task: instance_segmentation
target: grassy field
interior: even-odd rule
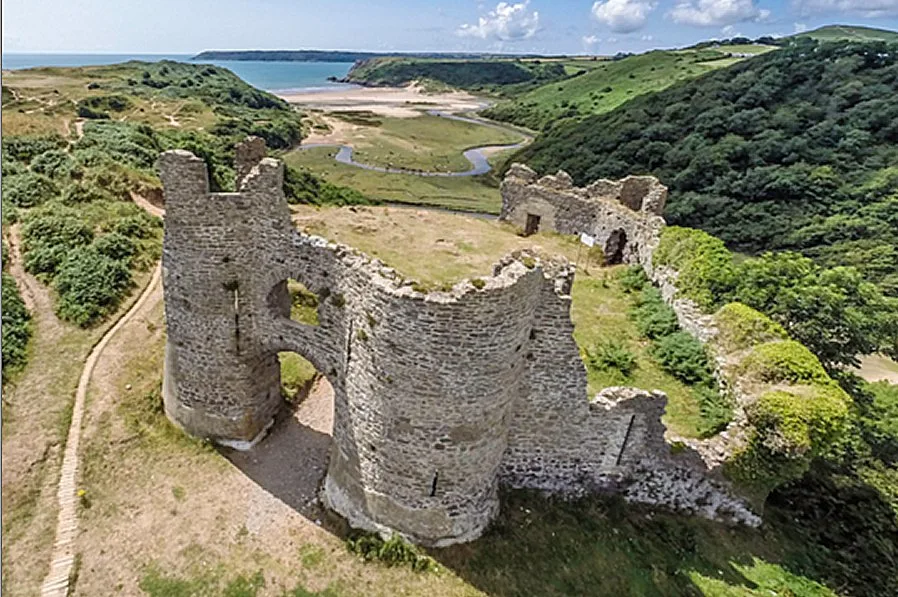
[[[490,174],[473,177],[423,177],[406,174],[387,174],[366,170],[337,162],[333,159],[337,152],[337,148],[324,147],[292,151],[282,157],[291,166],[304,168],[332,183],[356,189],[371,199],[489,213],[498,213],[502,206],[497,182]]]
[[[530,248],[547,255],[561,255],[576,263],[580,247],[573,238],[551,233],[539,233],[527,238],[518,237],[514,228],[504,223],[442,213],[400,208],[315,209],[306,207],[296,207],[295,222],[300,229],[353,246],[382,260],[410,278],[430,288],[443,288],[461,280],[488,274],[496,261],[515,250]],[[624,377],[617,371],[587,369],[590,395],[611,385],[628,385],[649,390],[660,389],[669,395],[666,423],[678,435],[695,436],[701,420],[698,405],[689,388],[661,370],[649,354],[649,343],[642,339],[627,314],[631,298],[621,290],[616,278],[621,268],[603,268],[593,264],[588,273],[581,268],[577,273],[572,293],[572,316],[575,326],[574,336],[583,353],[594,349],[597,343],[614,339],[621,343],[637,357],[637,367],[630,377]],[[580,255],[580,266],[586,266],[586,252]]]
[[[727,58],[723,51],[708,50],[654,51],[617,60],[608,60],[592,63],[597,66],[581,76],[547,84],[507,102],[503,102],[483,113],[491,118],[510,122],[538,130],[546,129],[561,118],[580,118],[609,111],[636,96],[665,88],[680,80],[694,78],[704,73],[736,63],[742,58]]]
[[[8,72],[3,75],[3,88],[10,91],[11,101],[3,101],[3,135],[32,135],[56,133],[67,137],[74,134],[74,121],[78,119],[77,103],[88,98],[107,96],[110,92],[127,94],[129,102],[127,107],[115,115],[115,120],[144,123],[158,127],[181,128],[191,130],[209,127],[219,119],[208,105],[198,99],[179,98],[160,92],[137,94],[128,92],[128,81],[140,76],[141,66],[114,65],[71,68],[51,67]]]
[[[467,149],[480,146],[513,144],[524,140],[521,135],[513,132],[426,114],[412,118],[401,118],[370,116],[349,121],[354,124],[345,135],[345,143],[353,147],[355,161],[376,166],[435,172],[452,172],[469,170],[470,163],[462,154]],[[332,115],[342,119],[350,119],[353,113]]]

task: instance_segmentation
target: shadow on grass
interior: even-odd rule
[[[701,519],[629,505],[616,498],[595,497],[573,502],[548,499],[533,492],[505,492],[500,516],[483,537],[474,543],[430,551],[430,555],[484,593],[499,597],[543,595],[612,596],[637,595],[895,595],[896,569],[887,549],[871,548],[863,531],[854,541],[846,535],[842,540],[859,552],[854,557],[841,552],[841,548],[827,550],[822,544],[830,538],[821,512],[771,507],[767,523],[760,529],[732,528]],[[891,529],[875,526],[876,531],[895,533],[895,520],[888,505],[867,495],[865,502],[878,522],[891,521]],[[847,520],[848,527],[871,528],[868,521]],[[816,525],[818,536],[812,538],[803,527],[809,523]],[[809,518],[784,526],[804,511]]]

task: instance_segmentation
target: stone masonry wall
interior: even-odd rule
[[[238,147],[238,193],[210,193],[205,163],[186,151],[165,152],[159,162],[165,192],[166,222],[163,261],[168,339],[163,393],[167,415],[192,434],[246,448],[261,437],[281,404],[277,352],[293,351],[307,358],[329,380],[335,391],[333,445],[323,493],[325,501],[354,526],[402,535],[425,545],[443,545],[477,538],[498,511],[498,483],[574,494],[614,488],[633,500],[660,503],[710,516],[753,522],[753,515],[732,498],[701,499],[695,487],[716,488],[694,464],[670,454],[660,421],[666,399],[661,395],[621,390],[587,401],[585,369],[572,336],[569,295],[574,273],[568,263],[543,261],[531,255],[515,254],[500,262],[481,288],[462,280],[451,291],[422,294],[392,269],[349,248],[295,231],[282,189],[283,165],[263,156],[257,140]],[[319,325],[306,325],[290,320],[286,279],[296,279],[319,296]],[[634,226],[632,239],[644,233]]]

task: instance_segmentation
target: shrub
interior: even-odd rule
[[[715,315],[715,323],[719,332],[715,340],[729,351],[745,349],[760,343],[788,339],[788,335],[784,328],[763,314],[741,303],[729,303],[721,308]]]
[[[723,430],[733,419],[733,406],[730,400],[726,395],[721,393],[713,381],[709,381],[702,384],[697,385],[692,388],[692,394],[698,404],[701,417],[701,422],[697,429],[701,437],[709,437]]]
[[[113,232],[132,238],[146,239],[153,235],[153,228],[161,226],[162,221],[143,212],[138,215],[124,217],[116,222],[111,232]]]
[[[735,286],[736,275],[731,253],[721,240],[700,230],[671,226],[663,230],[659,245],[653,256],[653,261],[656,266],[670,267],[678,272],[677,285],[681,295],[694,301],[700,308],[709,311],[722,302],[731,294]]]
[[[114,232],[100,236],[93,241],[92,246],[97,252],[113,259],[119,261],[129,264],[132,258],[137,253],[137,245],[128,237]]]
[[[66,147],[67,143],[60,135],[36,136],[10,136],[4,135],[2,139],[2,153],[4,158],[16,161],[27,163],[37,156],[47,151]]]
[[[593,351],[587,351],[588,362],[591,367],[600,371],[605,371],[610,369],[619,371],[625,377],[629,377],[637,366],[635,355],[621,343],[615,340],[608,340],[596,344]]]
[[[768,391],[745,410],[752,429],[748,445],[729,462],[728,469],[730,476],[749,487],[762,499],[776,486],[800,477],[809,470],[811,461],[827,452],[845,430],[849,414],[850,399],[834,382],[824,385],[796,387],[786,391],[778,390]]]
[[[74,212],[64,209],[57,209],[52,211],[44,210],[31,213],[26,219],[23,228],[24,265],[26,270],[34,274],[53,274],[69,252],[76,248],[91,243],[94,235],[92,229],[82,222]]]
[[[678,332],[679,326],[676,314],[664,301],[659,290],[652,286],[648,286],[641,291],[630,314],[640,334],[651,339],[657,339]]]
[[[101,200],[110,200],[115,199],[106,190],[88,182],[75,182],[66,186],[63,190],[61,200],[66,205],[73,205]]]
[[[712,379],[711,369],[705,349],[701,342],[686,332],[676,332],[656,340],[651,347],[651,353],[663,369],[678,379],[688,384],[696,384],[708,381]]]
[[[419,553],[416,547],[406,542],[399,535],[393,535],[386,541],[377,534],[363,531],[352,531],[345,541],[349,551],[361,556],[365,561],[380,561],[388,566],[407,565],[417,572],[435,571],[437,567],[436,562],[428,556]]]
[[[633,265],[624,270],[620,275],[619,280],[621,287],[625,292],[630,293],[642,291],[649,282],[641,266]]]
[[[55,183],[47,177],[29,172],[3,178],[3,197],[17,207],[29,208],[39,205],[55,197],[58,193],[58,189]]]
[[[781,340],[757,345],[745,359],[741,362],[740,367],[742,373],[768,383],[779,383],[783,382],[798,383],[825,383],[830,379],[817,358],[803,345],[797,342],[789,340]]]
[[[36,173],[45,175],[53,179],[64,178],[70,176],[76,168],[73,158],[67,152],[58,149],[54,149],[41,154],[34,159],[31,164],[31,170]]]
[[[8,373],[24,366],[27,358],[27,344],[31,335],[30,316],[20,295],[14,278],[4,272],[2,276],[2,326],[2,373],[4,381]]]
[[[102,254],[93,247],[80,247],[71,251],[60,267],[54,281],[54,286],[59,295],[57,306],[57,313],[60,318],[84,327],[88,326],[117,307],[131,283],[131,274],[126,264]]]

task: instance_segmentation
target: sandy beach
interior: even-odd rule
[[[419,116],[422,110],[436,109],[454,113],[470,111],[483,107],[486,101],[465,92],[426,93],[418,86],[410,85],[403,88],[379,87],[350,87],[323,91],[319,90],[311,91],[283,92],[276,94],[288,102],[324,111],[368,111],[386,116],[401,117],[412,117]]]

